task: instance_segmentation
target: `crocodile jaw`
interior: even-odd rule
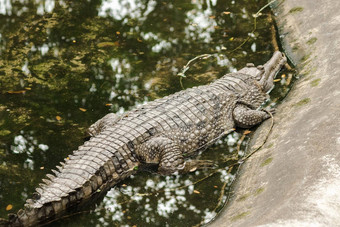
[[[276,75],[279,71],[281,68],[287,61],[286,57],[282,52],[276,51],[273,55],[270,60],[265,63],[264,65],[260,65],[256,67],[252,63],[248,63],[247,66],[238,71],[238,72],[248,74],[254,77],[260,84],[264,92],[269,92],[273,87],[274,86],[273,81]]]

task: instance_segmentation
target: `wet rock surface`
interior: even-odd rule
[[[210,226],[339,226],[340,214],[340,119],[340,18],[339,14],[340,2],[336,0],[328,0],[321,2],[306,0],[286,0],[277,2],[273,8],[285,51],[290,60],[297,66],[300,78],[286,98],[277,110],[274,126],[265,145],[242,166],[239,177],[234,186],[234,193],[228,205]],[[250,151],[254,149],[261,144],[268,132],[271,123],[269,119],[257,131],[253,138]]]

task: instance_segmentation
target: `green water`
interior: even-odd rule
[[[140,0],[104,1],[95,0],[81,1],[31,1],[27,0],[17,1],[0,0],[0,217],[6,218],[8,213],[18,211],[32,194],[45,175],[83,142],[86,130],[93,122],[110,112],[121,113],[143,103],[175,92],[193,86],[207,83],[225,74],[244,67],[247,62],[262,63],[269,59],[273,51],[271,23],[269,19],[269,8],[265,9],[257,19],[257,25],[254,33],[254,14],[268,1],[225,0],[203,1],[144,1]],[[236,168],[227,168],[232,162],[226,160],[243,154],[246,140],[238,141],[242,134],[236,132],[224,138],[202,154],[199,158],[213,160],[220,166],[216,169],[200,171],[182,176],[161,176],[146,172],[137,174],[108,192],[104,199],[87,211],[65,218],[53,225],[60,226],[197,226],[213,219],[226,201],[229,193],[228,189],[235,176]],[[189,60],[201,54],[213,54],[211,58],[199,61],[186,72],[181,84],[178,74]],[[277,102],[287,93],[288,87],[284,78],[273,92],[272,101]],[[241,150],[236,146],[242,142]]]

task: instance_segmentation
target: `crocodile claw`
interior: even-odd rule
[[[276,108],[273,108],[267,107],[263,110],[268,113],[268,112],[272,114],[273,116],[276,112]]]

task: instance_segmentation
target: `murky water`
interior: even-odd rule
[[[96,0],[80,1],[24,0],[20,1],[0,0],[0,183],[0,217],[6,218],[8,213],[15,212],[22,207],[26,199],[31,196],[43,177],[82,143],[86,129],[95,121],[111,111],[121,113],[143,103],[195,85],[205,84],[225,74],[244,67],[247,62],[262,63],[269,59],[273,51],[272,38],[273,31],[268,8],[257,19],[257,26],[254,32],[254,15],[268,1],[225,0],[203,1],[145,1],[141,0],[103,1]],[[111,190],[95,208],[60,220],[56,225],[71,226],[195,226],[208,222],[214,218],[225,202],[237,168],[227,168],[233,161],[226,161],[243,154],[247,139],[240,141],[242,134],[234,132],[203,153],[199,158],[213,160],[218,164],[218,168],[180,176],[161,176],[146,172],[137,174]],[[276,103],[287,93],[291,73],[285,72],[278,75],[283,78],[273,92],[272,103]],[[201,54],[212,54],[212,57],[198,61],[188,69],[181,80],[178,75],[189,60]]]

